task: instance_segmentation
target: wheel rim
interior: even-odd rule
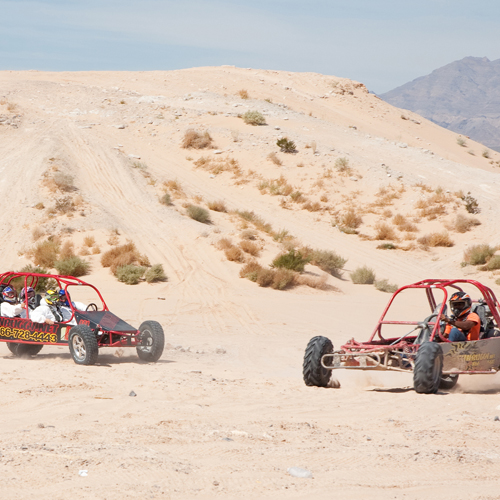
[[[436,356],[433,367],[432,376],[433,381],[435,386],[438,385],[441,377],[441,362],[438,356]]]
[[[75,356],[78,360],[83,361],[86,357],[86,348],[84,340],[78,335],[74,335],[72,339],[72,346]]]
[[[150,332],[146,330],[142,333],[141,340],[141,346],[139,346],[139,349],[143,352],[148,353],[152,351],[153,343],[153,338]]]

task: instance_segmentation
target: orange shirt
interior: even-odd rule
[[[466,338],[470,341],[479,339],[480,329],[480,320],[479,316],[475,313],[471,313],[467,316],[466,321],[471,321],[475,322],[475,325],[470,329]]]

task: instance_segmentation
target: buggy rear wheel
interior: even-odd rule
[[[11,353],[15,356],[18,356],[17,351],[19,344],[20,343],[8,342],[7,345],[7,347]]]
[[[145,321],[139,326],[141,344],[136,347],[137,354],[141,360],[149,362],[157,362],[163,353],[164,345],[164,334],[162,326],[157,321]]]
[[[420,346],[417,352],[415,361],[413,377],[414,383],[414,388],[417,393],[424,393],[429,394],[437,392],[442,378],[443,356],[442,350],[439,344],[432,342],[423,342]]]
[[[89,326],[82,325],[72,327],[69,333],[69,349],[75,363],[82,365],[91,365],[95,364],[98,356],[98,346],[96,336]]]
[[[331,371],[323,367],[321,363],[321,358],[326,354],[333,353],[333,347],[332,342],[328,338],[321,336],[316,336],[310,340],[305,351],[303,366],[303,378],[306,385],[311,386],[326,387],[330,381],[331,375]]]
[[[30,344],[24,344],[20,343],[17,347],[16,356],[20,357],[27,356],[34,356],[38,354],[42,349],[44,345]]]
[[[459,376],[458,374],[448,374],[446,375],[442,375],[440,381],[439,388],[447,390],[451,389],[457,384]]]

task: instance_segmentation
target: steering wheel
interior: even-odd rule
[[[97,305],[94,303],[89,303],[87,307],[86,306],[86,311],[97,311],[98,309]]]
[[[427,329],[429,332],[429,337],[432,332],[434,326],[429,325],[429,323],[434,317],[436,322],[442,321],[438,319],[438,314],[439,313],[435,312],[429,316],[422,321],[421,326],[422,332]],[[443,335],[445,328],[445,324],[440,324],[436,332],[434,340],[436,342],[440,341],[445,343],[447,340]]]

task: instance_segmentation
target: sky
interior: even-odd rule
[[[370,91],[380,94],[427,74],[438,68],[467,56],[486,57],[492,60],[500,59],[500,0],[190,0],[0,0],[0,70],[86,71],[91,70],[171,70],[202,66],[233,65],[237,67],[319,73],[361,81]]]

